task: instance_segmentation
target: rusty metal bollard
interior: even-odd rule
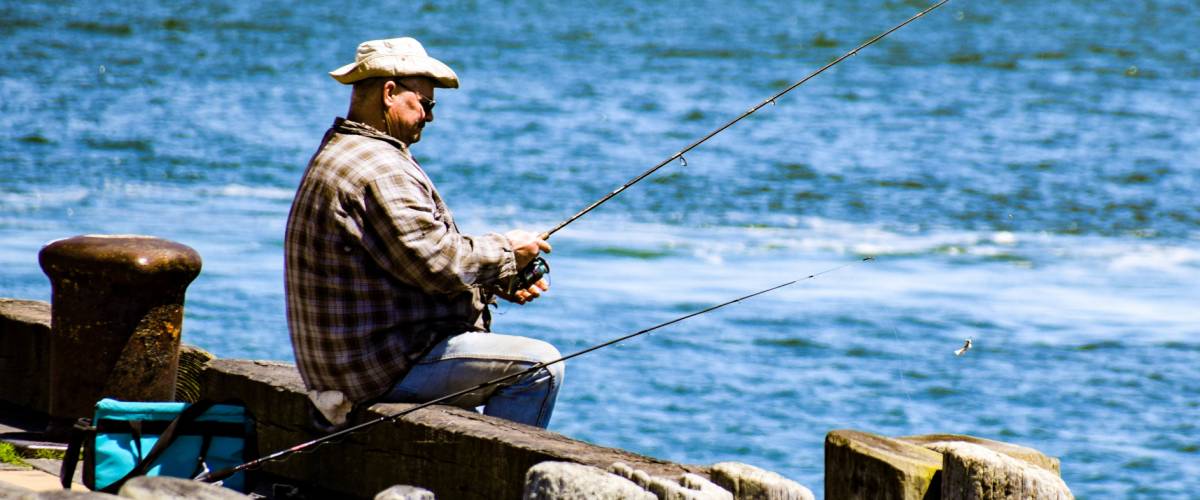
[[[195,250],[179,243],[146,236],[122,235],[84,235],[53,241],[40,251],[39,260],[52,285],[50,358],[49,436],[62,436],[79,417],[90,416],[97,401],[105,397],[136,401],[170,401],[174,398],[185,290],[200,272],[201,258]]]

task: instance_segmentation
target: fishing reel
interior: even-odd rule
[[[521,269],[516,277],[510,281],[509,288],[506,292],[509,295],[515,295],[515,291],[527,289],[532,286],[545,277],[550,273],[550,268],[548,262],[543,258],[539,256],[534,259]]]

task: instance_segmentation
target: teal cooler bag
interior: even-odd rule
[[[124,402],[111,399],[104,399],[97,403],[92,422],[81,419],[64,461],[62,479],[65,489],[69,487],[81,445],[84,457],[83,482],[94,491],[115,493],[127,480],[140,475],[177,477],[191,479],[205,472],[219,470],[243,464],[254,458],[254,424],[243,406],[234,404],[214,404],[206,400],[192,404],[172,402]],[[247,487],[245,473],[238,473],[223,481],[222,486],[245,492]]]

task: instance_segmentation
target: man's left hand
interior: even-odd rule
[[[499,293],[497,295],[506,300],[518,304],[525,304],[539,297],[549,289],[549,284],[546,279],[541,279],[533,285],[527,288],[515,291],[513,294]]]

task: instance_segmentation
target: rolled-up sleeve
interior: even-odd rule
[[[449,215],[422,180],[406,171],[374,179],[368,186],[363,206],[366,229],[374,234],[374,238],[364,235],[367,248],[375,262],[398,279],[431,294],[452,294],[477,286],[487,286],[510,278],[516,274],[515,256],[506,237],[496,233],[473,236],[461,234],[453,226]]]

